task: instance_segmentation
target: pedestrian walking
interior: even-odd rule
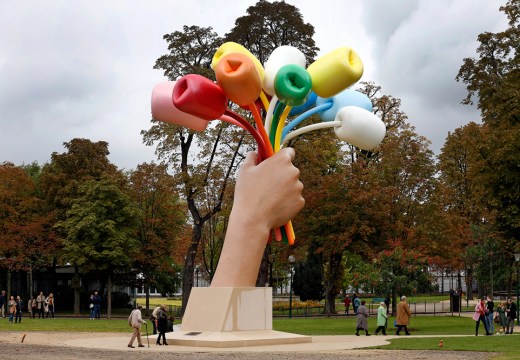
[[[472,319],[476,321],[475,332],[475,336],[478,336],[479,325],[482,320],[485,329],[486,335],[491,335],[488,330],[487,322],[485,316],[486,310],[485,303],[485,299],[483,298],[476,304],[475,309],[475,311]]]
[[[128,323],[130,327],[132,327],[133,331],[132,336],[129,343],[128,342],[128,347],[135,348],[133,345],[134,340],[137,338],[138,343],[138,347],[143,347],[140,331],[142,324],[146,324],[146,321],[142,319],[142,315],[141,312],[142,306],[138,304],[137,308],[132,311],[128,318]]]
[[[344,300],[345,310],[345,314],[347,314],[347,317],[349,313],[349,309],[351,304],[351,300],[349,296],[350,295],[347,295]]]
[[[46,315],[47,318],[49,318],[49,315],[53,320],[55,317],[55,299],[53,293],[50,293],[46,300],[45,299],[45,304],[47,308]]]
[[[95,318],[95,310],[93,301],[94,297],[94,294],[91,294],[89,302],[89,306],[90,314],[89,318],[90,320],[94,320]]]
[[[507,303],[506,312],[507,321],[506,334],[513,334],[514,330],[515,318],[516,320],[517,315],[517,311],[516,304],[511,300],[513,299],[509,298]]]
[[[94,318],[99,320],[100,318],[100,310],[101,306],[102,298],[97,291],[94,294],[93,300],[94,310]]]
[[[37,305],[36,297],[32,297],[30,301],[31,314],[29,314],[33,317],[31,318],[35,318],[36,314],[37,310],[38,312]]]
[[[6,300],[6,295],[5,290],[2,290],[0,294],[0,314],[2,318],[5,318],[5,312]]]
[[[15,296],[10,296],[10,299],[8,303],[9,315],[9,323],[13,323],[15,314],[16,314],[16,303],[14,297]]]
[[[158,314],[161,308],[160,304],[159,306],[156,306],[152,312],[149,319],[152,324],[153,331],[153,335],[155,335],[158,333],[157,329],[158,325],[157,324]]]
[[[158,345],[167,345],[166,340],[165,333],[167,332],[168,324],[168,317],[166,311],[166,309],[167,305],[161,305],[160,309],[157,315],[157,330],[159,335],[158,335],[156,344]],[[161,336],[163,340],[161,344]]]
[[[501,321],[497,324],[502,327],[502,333],[505,334],[506,332],[507,322],[506,311],[507,307],[507,303],[508,302],[504,301],[497,307],[497,312],[500,320]]]
[[[383,335],[388,335],[386,334],[386,330],[387,318],[388,318],[387,314],[387,310],[385,302],[381,302],[377,313],[377,328],[375,332],[376,336],[381,330]]]
[[[369,314],[368,310],[365,305],[366,304],[365,300],[361,300],[361,304],[357,309],[357,317],[356,332],[356,336],[359,336],[359,331],[361,330],[365,330],[366,334],[366,336],[370,336],[369,332],[368,331],[368,318]]]
[[[410,309],[406,301],[406,296],[402,296],[400,302],[397,306],[397,311],[396,322],[397,328],[396,335],[400,335],[400,330],[404,329],[406,335],[410,335],[410,332],[409,332],[407,327],[409,324],[410,319],[412,314]]]
[[[46,297],[45,296],[41,290],[40,294],[39,294],[36,299],[37,300],[38,318],[44,318],[45,304]]]
[[[15,323],[21,323],[22,317],[22,313],[24,304],[23,301],[20,296],[17,296],[15,303],[16,305]]]
[[[352,302],[354,314],[357,314],[357,311],[359,307],[361,304],[361,302],[357,294],[353,294],[353,297]]]
[[[494,306],[493,297],[494,296],[490,295],[487,297],[486,306],[486,316],[488,325],[488,329],[491,334],[494,334]]]

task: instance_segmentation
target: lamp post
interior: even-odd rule
[[[289,301],[289,318],[293,317],[292,316],[292,289],[293,273],[293,269],[295,260],[296,260],[294,255],[290,255],[288,258],[288,260],[290,264],[290,282]]]
[[[514,256],[516,264],[516,296],[517,316],[517,325],[520,325],[520,321],[519,317],[520,313],[519,304],[519,267],[520,257],[520,253],[515,253]]]

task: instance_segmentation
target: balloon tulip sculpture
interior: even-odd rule
[[[386,126],[372,111],[372,103],[366,95],[348,88],[359,80],[363,72],[363,64],[355,51],[347,47],[341,47],[319,58],[306,68],[306,57],[300,50],[291,46],[281,46],[275,49],[263,66],[257,58],[242,45],[232,42],[227,42],[220,46],[215,53],[211,64],[216,76],[216,83],[200,75],[188,74],[176,81],[159,83],[152,91],[152,115],[154,119],[183,126],[196,131],[205,131],[209,121],[220,120],[236,125],[250,133],[258,144],[259,161],[271,156],[292,139],[306,132],[324,128],[333,128],[337,138],[363,150],[371,150],[379,145],[385,136]],[[274,229],[276,240],[294,244],[295,235],[290,222],[280,229]],[[249,110],[254,118],[254,125],[228,107],[229,101]],[[315,114],[323,121],[305,126],[299,126],[304,120]],[[265,116],[263,120],[258,104],[263,105]]]

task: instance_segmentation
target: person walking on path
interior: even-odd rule
[[[16,304],[16,308],[15,323],[21,323],[22,317],[22,312],[24,303],[20,296],[17,296],[15,303]]]
[[[349,315],[349,309],[351,304],[351,300],[349,296],[347,295],[344,300],[345,310],[345,314]]]
[[[494,304],[492,294],[487,297],[486,307],[487,311],[486,315],[488,324],[488,329],[491,334],[494,334]]]
[[[94,294],[93,300],[94,310],[94,319],[100,319],[100,311],[102,299],[98,292],[96,291]]]
[[[89,301],[89,307],[90,313],[89,318],[90,320],[94,320],[95,318],[95,310],[93,301],[94,297],[94,294],[91,294]]]
[[[361,330],[365,330],[366,334],[366,336],[370,336],[369,332],[368,331],[368,318],[369,314],[368,310],[365,305],[365,300],[361,300],[361,304],[357,309],[357,317],[356,332],[356,336],[359,336],[359,331]]]
[[[41,291],[36,300],[37,300],[38,318],[44,318],[45,298],[46,300],[46,298],[42,291]]]
[[[48,298],[45,301],[45,305],[47,306],[48,310],[46,317],[48,318],[50,313],[51,318],[54,319],[55,317],[55,299],[53,295],[53,293],[50,293]]]
[[[513,299],[509,298],[507,304],[506,313],[507,321],[506,334],[513,334],[515,320],[517,316],[517,311],[516,304],[511,300]]]
[[[0,294],[0,316],[3,318],[5,318],[5,310],[6,300],[6,295],[5,290],[2,290]]]
[[[157,314],[157,330],[159,335],[158,335],[156,344],[158,345],[167,345],[166,340],[165,333],[167,332],[168,328],[168,317],[166,311],[166,309],[167,305],[161,305],[160,309]],[[161,336],[163,340],[162,344],[161,343]]]
[[[406,335],[410,335],[409,330],[408,332],[407,326],[409,325],[410,317],[412,316],[411,311],[406,301],[406,296],[402,296],[400,302],[397,306],[397,311],[396,322],[397,328],[396,335],[400,335],[400,331],[404,328],[405,332]]]
[[[157,324],[158,314],[161,308],[161,306],[156,306],[158,307],[155,307],[151,314],[149,319],[152,324],[153,330],[153,335],[157,334],[158,333],[157,328],[158,327]]]
[[[31,315],[33,319],[35,318],[37,310],[37,302],[35,297],[31,297],[30,303],[31,311]]]
[[[353,294],[353,298],[352,301],[354,314],[357,314],[357,311],[359,307],[361,304],[361,302],[357,294]]]
[[[381,331],[382,331],[383,335],[387,335],[386,332],[386,327],[388,315],[387,317],[387,311],[385,302],[381,302],[377,312],[377,328],[375,332],[375,336],[376,335]]]
[[[137,308],[132,311],[128,318],[128,322],[129,326],[133,328],[133,333],[129,343],[127,347],[134,348],[133,343],[136,338],[138,342],[138,347],[143,347],[140,331],[142,324],[146,324],[146,321],[143,320],[141,312],[142,306],[138,304]]]
[[[16,303],[14,299],[14,296],[11,296],[9,302],[8,301],[9,317],[9,323],[13,323],[14,317],[16,313]]]
[[[479,325],[482,320],[485,329],[486,335],[491,335],[488,330],[487,322],[485,316],[486,311],[485,302],[484,304],[485,299],[483,298],[476,304],[475,309],[475,311],[472,319],[476,321],[475,334],[475,336],[478,336]]]
[[[507,321],[506,312],[507,306],[507,302],[504,301],[504,302],[497,307],[497,312],[499,316],[500,320],[500,321],[499,325],[502,326],[502,331],[504,335],[506,332]]]

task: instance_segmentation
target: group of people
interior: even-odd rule
[[[483,298],[476,304],[473,318],[476,322],[475,329],[475,336],[478,336],[480,322],[483,323],[486,335],[493,335],[495,331],[495,325],[502,328],[496,334],[513,334],[515,320],[517,317],[517,307],[511,298],[499,304],[496,308],[492,297],[491,295],[486,298]]]
[[[90,314],[89,319],[91,320],[100,319],[100,314],[101,304],[102,298],[96,290],[90,297],[89,304]]]
[[[168,317],[167,312],[167,305],[163,304],[155,308],[150,316],[150,320],[153,326],[153,335],[158,334],[156,345],[167,345],[165,332],[173,332],[173,324],[174,320],[173,316]],[[133,331],[128,347],[135,348],[133,344],[137,338],[138,347],[143,347],[140,331],[142,325],[148,323],[142,319],[142,306],[138,305],[131,313],[128,318],[128,323],[131,328],[132,326]]]
[[[3,319],[8,314],[10,323],[21,323],[23,311],[25,310],[25,305],[23,300],[20,295],[10,297],[9,301],[4,290],[2,290],[0,296],[0,313]],[[40,294],[36,297],[31,298],[28,303],[27,309],[34,319],[36,317],[36,313],[38,313],[38,318],[55,318],[54,308],[55,310],[55,301],[54,296],[51,292],[47,298],[41,291]]]
[[[358,337],[360,331],[365,331],[366,336],[370,336],[368,329],[368,322],[369,312],[365,300],[360,300],[357,294],[353,294],[352,301],[348,295],[344,300],[345,306],[345,313],[349,315],[349,308],[352,303],[353,306],[354,314],[357,315],[356,334]],[[397,315],[395,324],[397,328],[396,335],[400,335],[401,330],[405,330],[406,335],[410,335],[407,327],[411,316],[411,311],[406,301],[406,296],[402,296],[400,302],[397,307]],[[386,332],[388,325],[388,317],[389,315],[387,310],[390,305],[390,299],[388,296],[384,301],[380,302],[377,312],[377,327],[374,334],[376,335],[380,333],[387,336]]]

